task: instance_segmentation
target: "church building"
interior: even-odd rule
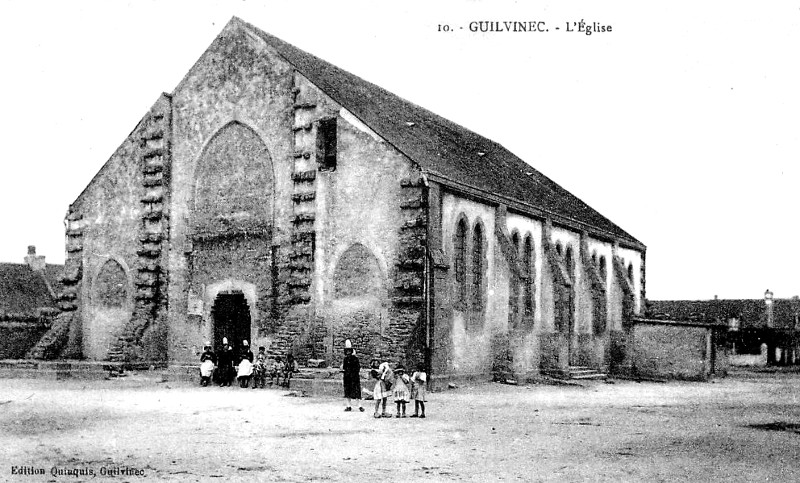
[[[294,354],[299,360],[323,359],[332,365],[340,363],[345,339],[351,340],[364,365],[372,357],[408,366],[423,362],[435,376],[562,373],[577,365],[610,371],[624,359],[627,322],[643,310],[645,291],[645,245],[497,143],[483,137],[276,38],[234,17],[172,92],[162,94],[71,206],[66,217],[67,256],[60,303],[62,314],[32,353],[102,361],[195,364],[206,340],[219,347],[224,336],[236,347],[246,340],[274,355]]]

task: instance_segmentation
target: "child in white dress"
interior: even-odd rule
[[[410,393],[407,385],[410,381],[410,378],[405,373],[404,367],[402,365],[398,365],[394,372],[395,376],[395,382],[393,386],[392,391],[397,408],[396,418],[406,417],[406,405],[410,398]]]
[[[425,411],[427,375],[424,370],[424,364],[421,363],[417,365],[417,370],[412,374],[411,378],[412,384],[411,397],[415,402],[415,413],[411,417],[425,418]]]

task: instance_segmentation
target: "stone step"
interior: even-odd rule
[[[579,370],[569,369],[568,373],[571,375],[575,375],[592,374],[597,373],[598,371],[591,369],[581,369]]]
[[[596,372],[591,374],[571,375],[569,379],[578,380],[604,380],[608,378],[607,374],[603,373]]]
[[[593,369],[587,366],[569,366],[566,374],[568,379],[577,380],[603,380],[607,379],[607,375],[595,369]]]

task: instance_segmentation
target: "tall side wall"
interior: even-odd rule
[[[626,336],[623,307],[626,294],[633,292],[633,314],[642,308],[643,274],[643,254],[562,226],[552,226],[542,220],[481,202],[442,188],[439,200],[441,207],[435,218],[441,225],[440,245],[444,258],[443,266],[434,270],[434,372],[441,374],[482,374],[508,370],[517,375],[536,373],[540,370],[566,371],[569,365],[583,365],[607,371],[614,356],[624,362]],[[477,223],[483,226],[486,239],[485,291],[486,303],[481,314],[471,310],[472,300],[458,304],[458,283],[454,268],[456,227],[460,220],[466,221],[467,285],[472,283],[472,234]],[[632,280],[621,280],[614,270],[614,259],[622,259],[632,266]],[[561,324],[557,319],[557,310],[569,310],[572,320],[571,326]],[[524,248],[527,239],[532,250],[529,263],[525,258]],[[511,246],[516,255],[509,255],[504,245]],[[566,254],[569,250],[572,266],[568,266]],[[570,299],[564,299],[564,293],[571,293]],[[446,299],[448,306],[440,305]]]

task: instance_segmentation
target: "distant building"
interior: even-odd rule
[[[727,345],[733,360],[735,355],[759,355],[766,351],[764,362],[771,365],[800,364],[800,299],[796,297],[785,299],[774,299],[768,289],[763,299],[732,299],[648,301],[648,315],[654,318],[668,318],[674,320],[686,320],[698,322],[719,323],[727,325]]]
[[[0,359],[22,358],[49,327],[53,319],[59,313],[57,295],[60,287],[58,278],[63,270],[63,265],[49,264],[45,263],[45,257],[36,254],[35,246],[29,246],[24,263],[0,263]]]

